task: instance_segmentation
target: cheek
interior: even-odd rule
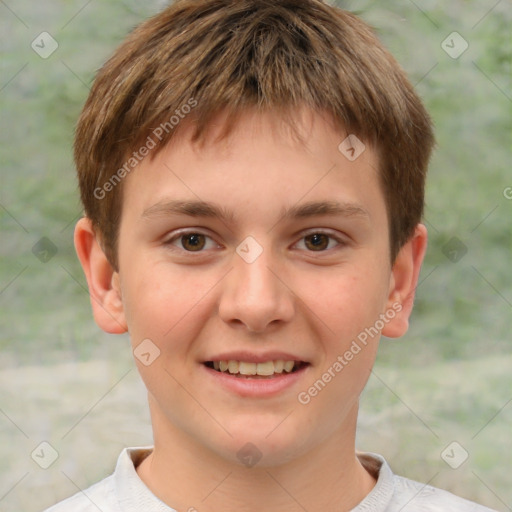
[[[198,276],[189,275],[185,278],[182,272],[177,272],[168,265],[147,265],[148,269],[145,273],[134,274],[125,282],[124,299],[129,332],[135,361],[148,390],[157,397],[157,402],[163,400],[163,395],[171,404],[183,398],[179,382],[185,382],[193,370],[195,346],[193,342],[197,337],[208,316],[206,309],[208,305],[204,298],[211,284]]]
[[[141,339],[149,338],[154,341],[161,350],[175,352],[185,349],[190,341],[199,330],[208,317],[206,310],[207,306],[208,293],[215,284],[215,280],[199,273],[189,272],[185,273],[180,272],[168,265],[161,265],[148,266],[146,273],[132,274],[123,291],[128,326],[132,339],[132,344],[136,345]]]
[[[370,273],[352,271],[348,271],[344,274],[332,273],[324,278],[316,281],[317,285],[314,290],[310,290],[305,301],[309,307],[324,324],[328,338],[332,340],[333,349],[340,350],[366,328],[372,326],[379,317],[387,297],[387,288],[382,277],[376,276]]]

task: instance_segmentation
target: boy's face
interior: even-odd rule
[[[408,266],[390,269],[387,209],[378,181],[376,152],[369,146],[352,162],[337,147],[348,135],[338,132],[320,116],[305,110],[300,127],[304,143],[299,142],[283,124],[272,123],[270,115],[245,113],[230,138],[198,147],[189,142],[190,128],[186,128],[152,161],[145,159],[125,181],[118,250],[119,273],[113,276],[114,289],[121,297],[116,316],[126,323],[136,354],[145,353],[137,363],[148,390],[156,441],[166,435],[236,461],[239,450],[249,441],[264,455],[260,464],[282,462],[322,446],[333,437],[353,445],[358,398],[371,372],[380,335],[367,336],[366,345],[360,341],[352,345],[366,328],[377,328],[392,337],[403,333],[409,310],[398,313],[413,272]],[[210,362],[229,359],[247,362],[285,360],[301,361],[300,371],[248,378],[215,371]],[[205,207],[192,207],[197,216],[177,211],[178,202],[207,203],[225,214],[225,218],[207,215]],[[338,204],[339,212],[316,213],[313,204]],[[317,392],[308,390],[317,382]],[[352,348],[353,358],[344,354]]]

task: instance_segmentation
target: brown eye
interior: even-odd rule
[[[335,234],[331,234],[330,232],[318,231],[309,230],[309,233],[305,233],[295,247],[308,252],[322,252],[327,254],[325,255],[331,255],[336,250],[341,249],[347,245],[346,241]]]
[[[309,235],[304,237],[306,247],[311,250],[316,251],[321,251],[325,250],[328,246],[330,237],[328,235],[321,233],[317,233]]]
[[[201,251],[204,247],[206,243],[205,240],[206,236],[198,233],[190,233],[192,234],[187,234],[181,237],[181,243],[184,249],[188,251],[196,252],[197,251]]]
[[[208,235],[191,229],[187,231],[183,230],[177,232],[175,235],[168,239],[163,241],[163,245],[176,253],[198,253],[202,253],[206,254],[211,252],[212,249],[220,249],[219,245]]]

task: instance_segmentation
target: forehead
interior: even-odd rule
[[[240,215],[256,213],[281,216],[292,211],[294,204],[296,217],[301,217],[296,206],[321,202],[349,206],[352,212],[366,212],[371,217],[385,213],[384,199],[379,186],[377,153],[372,146],[366,145],[356,137],[336,128],[329,118],[312,111],[305,109],[295,114],[292,125],[276,113],[248,111],[241,116],[228,136],[219,139],[225,118],[220,114],[201,142],[192,142],[193,124],[184,124],[169,143],[152,158],[145,158],[127,180],[122,204],[131,206],[125,211],[142,216],[156,212],[160,205],[179,202],[194,202],[194,208],[210,209],[213,204],[221,205],[214,213],[233,218],[235,211]]]

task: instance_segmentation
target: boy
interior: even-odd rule
[[[400,68],[362,21],[319,0],[181,0],[135,29],[98,74],[76,129],[75,155],[85,216],[75,227],[75,245],[88,282],[95,320],[108,333],[129,332],[138,369],[147,388],[154,436],[154,447],[124,449],[113,475],[49,510],[53,511],[300,511],[431,511],[490,510],[444,492],[394,475],[381,456],[355,452],[355,435],[359,396],[372,369],[380,336],[397,337],[405,334],[428,238],[422,219],[425,173],[434,141],[429,117]]]

